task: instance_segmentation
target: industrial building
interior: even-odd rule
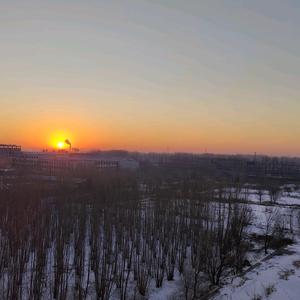
[[[12,167],[13,165],[13,158],[18,156],[22,154],[21,146],[6,144],[0,144],[0,169],[8,169]]]
[[[21,153],[21,146],[16,145],[4,144],[0,144],[0,155],[14,155],[20,153]]]
[[[25,169],[39,171],[45,171],[49,173],[53,173],[63,171],[90,169],[98,170],[107,169],[137,169],[139,166],[138,162],[132,159],[126,158],[111,157],[107,157],[90,153],[84,153],[78,154],[63,152],[23,152],[19,155],[12,156],[12,166],[17,169]]]
[[[135,160],[127,157],[122,157],[121,153],[117,152],[113,154],[111,153],[96,153],[94,152],[80,153],[64,151],[55,151],[49,152],[45,151],[41,152],[30,152],[22,151],[21,146],[0,144],[0,169],[8,169],[12,168],[17,169],[26,169],[32,171],[39,171],[46,172],[50,174],[62,171],[90,169],[98,170],[111,169],[136,169],[139,167],[139,163]]]

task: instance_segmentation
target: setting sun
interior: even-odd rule
[[[67,130],[54,130],[52,133],[48,134],[47,141],[47,147],[54,149],[60,149],[60,150],[64,149],[71,148],[71,143],[70,141],[76,140],[71,132]]]
[[[60,149],[62,149],[64,146],[64,142],[61,142],[61,141],[57,143],[57,147]]]

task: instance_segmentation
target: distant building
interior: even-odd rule
[[[21,152],[21,146],[16,145],[4,144],[0,144],[0,155],[3,156],[3,155],[10,156],[17,154],[20,154]]]
[[[69,152],[64,150],[60,150],[55,152],[49,152],[44,150],[41,152],[23,152],[21,146],[0,144],[0,169],[16,168],[37,171],[45,171],[52,174],[56,172],[68,170],[74,170],[93,169],[97,170],[112,169],[129,169],[133,170],[139,168],[139,162],[136,160],[128,156],[128,152],[124,151],[114,151],[98,152],[80,153],[77,151]]]
[[[139,162],[133,159],[122,159],[118,161],[119,165],[120,168],[123,169],[132,169],[130,170],[138,169],[139,167]]]
[[[6,156],[1,156],[0,154],[0,169],[7,169],[12,167],[13,161],[12,157]]]
[[[21,154],[21,146],[6,144],[0,144],[0,169],[8,169],[12,167],[13,163],[13,157],[17,156]]]
[[[54,172],[69,170],[90,169],[100,170],[103,169],[135,169],[139,167],[139,163],[133,159],[123,158],[120,159],[111,157],[110,158],[106,157],[97,156],[86,153],[79,154],[77,155],[59,152],[44,152],[32,153],[28,152],[26,153],[24,152],[20,155],[13,157],[13,163],[14,167],[19,168],[24,168],[32,170]]]

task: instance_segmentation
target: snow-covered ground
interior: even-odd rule
[[[268,259],[262,260],[256,268],[242,276],[237,276],[221,288],[216,295],[211,298],[214,300],[260,300],[266,299],[279,300],[300,300],[300,241],[297,237],[294,244],[286,248],[280,255],[276,255]],[[245,187],[238,192],[231,188],[225,189],[225,194],[228,198],[234,195],[243,201],[247,201],[253,212],[254,216],[254,222],[249,227],[249,231],[253,233],[261,234],[265,227],[266,218],[268,211],[275,211],[284,219],[286,230],[290,227],[299,228],[300,204],[300,188],[294,185],[286,185],[281,187],[276,200],[275,204],[271,203],[271,198],[267,190],[260,191],[252,187],[251,188]],[[248,257],[252,264],[255,260],[263,258],[261,253],[255,257],[250,252]]]
[[[246,186],[238,191],[230,187],[222,190],[223,198],[237,199],[245,205],[250,207],[253,213],[253,220],[247,229],[251,246],[246,258],[252,266],[257,264],[260,260],[260,264],[251,271],[242,276],[236,277],[228,277],[233,276],[231,271],[226,273],[226,277],[221,279],[224,285],[212,299],[217,300],[238,300],[287,299],[296,300],[300,299],[300,234],[296,232],[299,228],[300,214],[300,190],[298,186],[289,186],[285,185],[280,188],[276,202],[270,202],[271,198],[267,190],[259,190],[254,186]],[[262,241],[251,236],[264,235],[268,213],[275,213],[279,215],[289,236],[295,235],[295,243],[285,249],[288,250],[280,255],[265,260],[262,260],[265,255]],[[161,288],[156,288],[154,279],[149,277],[149,284],[146,298],[139,297],[132,274],[129,276],[128,295],[128,299],[133,299],[135,295],[140,299],[158,300],[177,299],[184,299],[183,280],[178,271],[179,270],[175,270],[173,281],[164,280]],[[47,264],[48,268],[47,273],[53,277],[53,272],[52,267],[55,263],[54,254],[56,249],[51,249]],[[153,202],[150,197],[145,197],[141,201],[142,212],[153,207]],[[96,300],[93,283],[92,282],[90,286],[87,299]],[[215,198],[211,200],[210,206],[219,205],[218,196],[220,196],[219,190],[215,190]],[[114,288],[109,299],[114,300],[120,299],[119,290]],[[69,274],[70,286],[74,281],[74,270]],[[88,239],[87,237],[85,252],[87,256],[90,251]],[[69,260],[71,266],[73,260],[74,252],[71,252]],[[93,282],[93,273],[91,274],[90,281]],[[66,299],[74,299],[73,294]],[[225,209],[230,205],[225,202]],[[50,294],[45,297],[51,299]],[[209,283],[205,281],[204,282],[208,287]],[[275,250],[270,249],[269,254]],[[49,285],[54,285],[51,281]],[[31,280],[29,276],[27,280]]]
[[[224,287],[220,289],[218,294],[211,299],[216,300],[259,300],[266,299],[283,300],[287,299],[296,300],[300,300],[300,261],[300,240],[296,240],[294,244],[287,247],[285,252],[279,255],[263,261],[265,255],[260,243],[257,243],[252,251],[247,254],[247,258],[253,266],[260,261],[260,265],[242,277],[238,277],[223,279],[227,283]],[[246,201],[251,208],[254,218],[252,223],[248,228],[248,233],[264,234],[264,230],[268,213],[272,212],[278,214],[284,222],[287,232],[291,227],[299,229],[300,197],[300,190],[298,186],[292,185],[286,185],[281,187],[276,198],[276,203],[271,203],[271,198],[268,190],[259,190],[251,186],[243,188],[237,192],[234,188],[229,188],[222,191],[224,197],[232,197],[232,195],[243,202]],[[148,299],[153,300],[178,299],[184,299],[182,289],[183,282],[179,274],[176,274],[173,282],[164,280],[163,285],[160,289],[155,288],[154,282],[151,282],[148,295]],[[215,196],[219,199],[219,191],[215,190]],[[270,249],[269,253],[275,251]]]
[[[229,198],[236,198],[245,201],[254,203],[265,204],[271,202],[271,198],[270,194],[268,190],[260,190],[253,186],[247,186],[238,190],[235,188],[227,188],[222,191],[222,197]],[[275,203],[281,205],[300,206],[300,189],[296,185],[292,185],[284,185],[280,187],[276,196]],[[219,190],[215,190],[215,194],[216,198],[220,198],[220,194]]]
[[[255,245],[254,251],[248,253],[247,257],[253,266],[260,260],[260,265],[244,276],[231,279],[225,279],[225,282],[233,281],[224,286],[220,291],[218,295],[211,299],[218,300],[258,300],[267,299],[282,300],[287,299],[296,300],[300,300],[300,261],[300,240],[295,240],[295,244],[286,248],[286,251],[279,255],[266,260],[262,260],[265,256],[260,244]],[[284,221],[286,229],[289,230],[291,221],[293,228],[299,228],[298,219],[298,215],[300,211],[300,190],[289,192],[284,191],[284,187],[282,187],[280,194],[275,205],[270,202],[270,197],[267,191],[263,191],[262,201],[260,201],[258,191],[254,189],[241,190],[240,199],[245,200],[244,196],[246,195],[248,204],[251,208],[254,216],[253,222],[248,229],[249,233],[263,234],[266,223],[267,214],[272,211],[277,213]],[[156,289],[154,286],[149,289],[149,299],[153,300],[174,299],[183,299],[178,295],[182,294],[182,282],[180,276],[176,276],[175,280],[171,282],[165,281],[162,288]],[[271,249],[269,253],[274,252]]]
[[[289,246],[283,253],[282,255],[275,256],[261,263],[262,264],[252,271],[241,277],[237,277],[229,284],[220,289],[219,294],[212,298],[215,300],[257,300],[261,299],[284,300],[300,300],[300,241],[298,241],[293,245]]]
[[[159,300],[174,299],[175,295],[182,294],[181,285],[182,287],[182,281],[180,276],[178,272],[177,271],[175,275],[173,281],[164,281],[163,284],[162,288],[158,289],[154,287],[154,281],[149,289],[149,300]]]

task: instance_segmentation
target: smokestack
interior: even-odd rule
[[[66,138],[65,143],[65,144],[69,145],[69,150],[71,150],[71,143],[68,138],[67,140]]]

